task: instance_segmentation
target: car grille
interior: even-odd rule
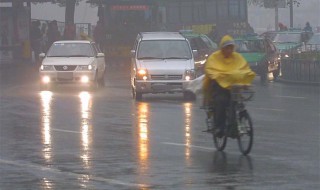
[[[77,66],[75,65],[56,65],[54,66],[55,70],[60,71],[74,71],[75,70]]]
[[[151,80],[180,80],[182,79],[182,75],[151,75]]]

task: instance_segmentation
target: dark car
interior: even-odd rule
[[[292,30],[285,31],[275,32],[275,36],[272,40],[275,45],[279,51],[282,59],[285,58],[289,58],[290,54],[294,54],[298,52],[298,51],[303,45],[305,43],[309,40],[312,35],[312,33],[308,32],[298,29],[290,29]]]
[[[190,43],[192,50],[197,50],[198,54],[195,58],[195,65],[197,76],[199,76],[204,73],[204,65],[208,56],[218,49],[218,45],[210,39],[207,35],[194,33],[191,31],[180,31],[180,32],[183,36],[187,38]]]
[[[246,37],[237,38],[235,39],[236,47],[236,51],[240,53],[246,60],[249,64],[253,71],[255,71],[261,78],[261,82],[265,83],[268,79],[268,74],[271,73],[273,74],[273,78],[275,79],[279,76],[280,70],[280,65],[279,54],[275,46],[270,39],[257,36],[244,36]]]

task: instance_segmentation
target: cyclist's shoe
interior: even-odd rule
[[[207,129],[202,131],[202,132],[206,132],[211,133],[215,131],[211,128],[207,128]]]

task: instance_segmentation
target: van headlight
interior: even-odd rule
[[[147,80],[148,78],[148,73],[146,69],[142,68],[140,69],[138,69],[137,74],[137,79],[140,80]]]
[[[41,65],[40,68],[41,71],[54,71],[55,70],[53,65]]]
[[[90,71],[94,69],[94,66],[90,64],[91,65],[79,65],[77,69],[77,70],[84,71]]]
[[[186,70],[185,73],[185,79],[186,81],[193,80],[195,77],[195,71],[193,70]]]

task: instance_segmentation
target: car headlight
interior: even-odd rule
[[[205,64],[206,60],[205,58],[204,60],[196,61],[195,64],[197,65],[201,65]]]
[[[54,71],[55,70],[53,65],[41,65],[40,68],[41,71]]]
[[[186,70],[185,73],[185,80],[190,81],[188,80],[193,80],[195,77],[195,71],[193,70]]]
[[[143,69],[138,69],[137,75],[137,79],[140,80],[147,80],[148,76],[148,74],[147,70],[142,68]]]
[[[77,69],[77,70],[84,71],[89,71],[94,70],[94,66],[90,64],[91,65],[79,65]]]

